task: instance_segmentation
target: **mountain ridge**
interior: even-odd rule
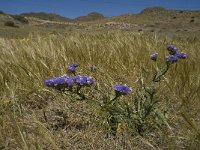
[[[89,22],[105,20],[116,21],[124,21],[130,23],[132,23],[140,21],[138,18],[142,18],[144,20],[148,20],[148,18],[152,18],[155,21],[159,21],[159,20],[163,21],[166,17],[166,19],[170,19],[170,17],[174,19],[186,17],[186,16],[190,15],[192,19],[196,18],[200,18],[200,10],[174,10],[168,9],[161,7],[150,7],[146,8],[139,13],[134,14],[134,13],[123,14],[115,16],[107,17],[100,13],[96,12],[92,12],[86,15],[80,16],[73,19],[54,13],[39,12],[35,12],[23,13],[15,15],[11,15],[2,11],[0,11],[1,13],[0,12],[1,15],[20,16],[28,18],[29,17],[37,18],[39,19],[52,21],[67,22]],[[145,22],[147,21],[142,21],[142,23]]]

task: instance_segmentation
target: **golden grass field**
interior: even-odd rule
[[[19,149],[34,149],[38,150],[43,149],[111,149],[128,149],[132,150],[137,149],[185,149],[198,150],[200,145],[200,55],[198,55],[200,50],[200,39],[191,37],[176,37],[172,38],[164,37],[161,38],[155,34],[148,35],[146,34],[122,31],[93,32],[73,32],[57,35],[52,34],[47,36],[32,35],[25,39],[8,39],[0,38],[0,149],[10,150]],[[172,65],[168,73],[159,85],[157,97],[162,102],[158,104],[167,110],[168,126],[164,126],[160,129],[147,133],[142,137],[135,133],[130,134],[128,129],[124,129],[123,133],[113,137],[107,133],[93,104],[88,101],[77,101],[74,96],[61,94],[44,86],[43,81],[48,78],[65,74],[69,63],[77,62],[81,65],[77,68],[79,73],[89,75],[96,79],[100,91],[107,95],[114,95],[113,84],[118,83],[125,83],[133,88],[132,93],[137,88],[142,74],[145,70],[147,81],[151,79],[155,70],[155,64],[148,56],[154,52],[159,52],[159,58],[158,63],[162,62],[167,54],[165,44],[174,44],[190,56],[189,58]],[[90,73],[87,67],[91,64],[96,65],[98,69],[95,73]],[[130,98],[130,94],[122,99],[125,101]]]

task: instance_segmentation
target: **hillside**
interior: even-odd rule
[[[61,16],[57,14],[51,13],[46,13],[42,12],[36,13],[30,12],[32,13],[23,13],[20,15],[27,17],[32,17],[45,20],[54,21],[66,22],[71,21],[71,19]]]
[[[152,7],[154,8],[147,8],[142,11],[138,14],[128,14],[117,16],[112,17],[111,20],[117,21],[121,21],[131,23],[144,24],[159,24],[157,23],[164,24],[190,24],[194,23],[196,24],[200,24],[200,11],[182,10],[169,10],[162,8]]]
[[[45,12],[37,13],[23,13],[19,15],[11,15],[4,12],[0,13],[0,31],[2,32],[0,35],[9,35],[9,31],[11,33],[16,32],[14,33],[21,32],[22,28],[24,33],[30,33],[30,31],[34,31],[35,29],[43,31],[53,31],[62,33],[69,30],[81,30],[88,31],[105,30],[116,29],[129,30],[137,32],[143,32],[167,34],[172,35],[172,34],[195,35],[199,36],[200,30],[200,11],[184,10],[170,10],[160,7],[153,7],[151,8],[147,8],[137,14],[131,14],[133,13],[118,15],[119,16],[108,17],[96,12],[92,12],[85,16],[81,16],[74,19],[70,19],[56,14],[50,13],[43,13]],[[14,27],[18,27],[18,29],[14,29],[17,31],[11,31],[9,27],[5,27],[4,25],[7,21],[11,21],[15,23]]]
[[[96,23],[115,22],[120,22],[136,24],[159,25],[157,24],[163,25],[161,24],[170,25],[183,25],[181,26],[188,25],[192,26],[195,25],[200,25],[200,11],[182,10],[170,10],[160,7],[151,7],[145,9],[139,13],[138,14],[134,14],[128,13],[130,14],[124,14],[116,16],[110,17],[105,17],[104,15],[97,12],[92,12],[85,16],[81,16],[74,19],[70,19],[66,17],[61,16],[57,14],[51,13],[46,13],[42,12],[36,13],[30,12],[32,13],[23,13],[17,16],[22,16],[27,18],[34,18],[42,20],[54,21],[61,22],[92,22]],[[2,19],[2,15],[8,15],[10,14],[2,13],[4,12],[0,13],[1,17]],[[11,16],[15,16],[17,15],[9,15]]]
[[[90,13],[86,16],[81,16],[74,19],[76,21],[82,22],[93,21],[101,20],[107,18],[105,16],[101,14],[96,12],[91,12],[93,13]]]

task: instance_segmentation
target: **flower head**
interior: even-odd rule
[[[87,80],[88,79],[84,76],[79,76],[79,75],[75,77],[75,82],[80,85],[82,85],[86,84]]]
[[[170,55],[172,56],[168,56],[166,59],[166,63],[167,61],[168,63],[170,62],[174,63],[172,62],[177,62],[179,59],[179,57],[175,55]]]
[[[67,80],[66,76],[62,76],[64,77],[57,77],[54,81],[54,86],[59,86],[65,84],[66,84],[66,78]]]
[[[70,66],[69,66],[67,70],[70,72],[75,72],[76,71],[76,67]]]
[[[188,57],[188,55],[187,54],[182,52],[179,52],[175,55],[181,59],[184,59]]]
[[[75,62],[71,64],[70,67],[76,67],[74,68],[78,67],[78,63]]]
[[[77,66],[78,68],[78,63],[75,62],[75,63],[70,64],[67,70],[70,72],[75,73]]]
[[[86,76],[79,76],[81,75],[75,77],[75,82],[79,85],[83,86],[87,86],[92,85],[96,83],[97,82],[90,77]]]
[[[151,54],[150,57],[152,60],[156,61],[157,59],[158,53],[153,53],[155,54]]]
[[[95,65],[91,65],[90,67],[91,71],[96,71],[97,67]]]
[[[128,94],[131,90],[132,89],[125,84],[124,85],[116,84],[114,85],[114,89],[116,93],[116,94],[123,95],[124,95]]]
[[[92,85],[96,83],[97,82],[93,79],[89,77],[87,77],[87,85]]]
[[[66,79],[66,84],[70,87],[72,87],[74,84],[74,79],[69,77],[67,78]]]
[[[55,76],[54,78],[46,79],[44,82],[45,85],[49,87],[53,87],[54,85],[54,83],[57,78]]]
[[[167,50],[168,50],[170,55],[176,55],[176,53],[180,50],[175,46],[170,44],[166,46]]]
[[[64,87],[70,87],[74,85],[74,80],[71,78],[67,76],[63,76],[61,77],[56,77],[45,80],[44,83],[46,86],[51,87],[57,88]]]

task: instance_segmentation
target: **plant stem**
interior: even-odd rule
[[[108,102],[108,104],[110,104],[117,99],[120,95],[116,94],[116,95],[113,99]]]
[[[170,63],[167,63],[163,69],[161,69],[161,71],[156,73],[153,78],[153,82],[159,82],[160,81],[162,76],[166,74],[169,69],[170,65]]]

